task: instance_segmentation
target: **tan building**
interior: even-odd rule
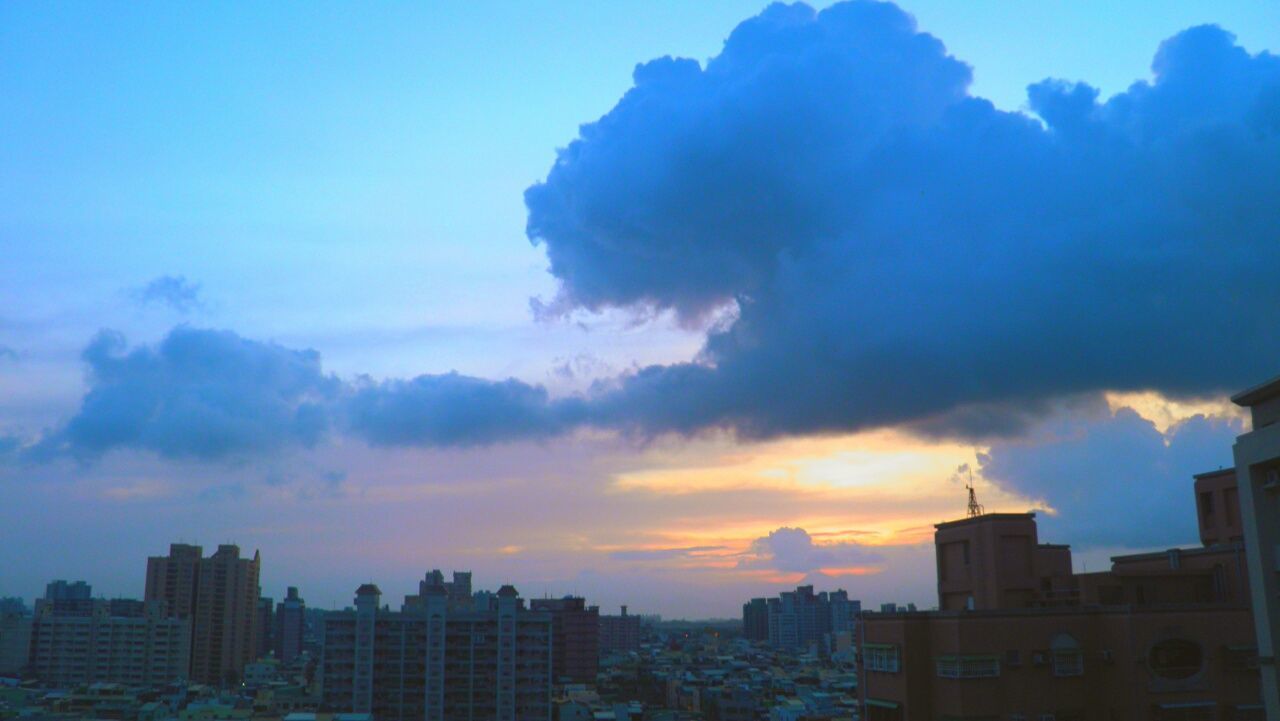
[[[167,613],[179,619],[189,620],[191,625],[190,680],[215,685],[228,685],[238,681],[246,664],[254,660],[260,630],[256,610],[259,593],[260,556],[256,551],[252,559],[241,559],[238,546],[221,544],[212,556],[203,559],[201,547],[183,544],[171,544],[169,556],[148,558],[145,600],[163,602]]]
[[[1072,575],[1070,547],[1039,543],[1034,514],[985,514],[936,525],[939,611],[865,614],[862,646],[863,682],[861,686],[867,721],[1049,721],[1225,721],[1264,720],[1244,550],[1232,520],[1240,518],[1230,471],[1198,475],[1195,486],[1203,547],[1113,557],[1111,571]]]
[[[1263,693],[1268,719],[1280,719],[1280,682],[1277,678],[1276,655],[1280,648],[1280,518],[1280,376],[1268,382],[1238,394],[1231,399],[1237,404],[1250,409],[1252,430],[1238,437],[1234,446],[1235,472],[1239,480],[1240,514],[1251,576],[1256,580],[1252,588],[1252,600],[1256,613],[1256,628]]]
[[[150,686],[168,683],[187,677],[189,658],[190,626],[188,621],[164,616],[161,603],[145,603],[134,600],[94,600],[73,606],[60,605],[49,599],[37,600],[35,616],[32,621],[30,670],[33,676],[47,685],[64,688],[87,683],[117,683],[135,686]]]

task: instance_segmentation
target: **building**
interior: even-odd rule
[[[1280,531],[1280,376],[1232,397],[1233,403],[1250,409],[1252,430],[1238,437],[1234,447],[1235,473],[1239,486],[1241,528],[1247,551],[1259,654],[1264,661],[1261,665],[1262,688],[1268,718],[1280,718],[1280,681],[1277,677],[1276,655],[1280,650]]]
[[[259,597],[255,606],[257,638],[254,654],[254,659],[261,659],[271,654],[274,649],[274,607],[273,600],[269,597]]]
[[[306,602],[299,596],[297,588],[290,586],[287,590],[287,596],[276,606],[273,633],[272,631],[275,655],[284,664],[290,663],[302,653],[304,643],[306,624]]]
[[[763,598],[753,598],[747,603],[743,605],[743,635],[746,639],[754,641],[767,641],[769,636],[768,609],[767,600]]]
[[[743,606],[743,635],[750,640],[766,641],[775,648],[793,650],[819,650],[830,653],[840,645],[841,639],[847,645],[855,632],[856,620],[861,610],[861,602],[849,599],[845,590],[815,593],[812,585],[798,586],[794,591],[783,592],[778,597],[753,599]]]
[[[556,683],[595,683],[599,667],[599,636],[600,630],[598,606],[586,606],[585,600],[580,597],[567,596],[559,599],[535,599],[530,601],[531,610],[550,614],[552,622],[553,668],[553,677]]]
[[[256,551],[252,559],[242,559],[237,545],[221,544],[212,556],[204,559],[200,545],[172,544],[168,556],[148,558],[145,599],[162,603],[166,613],[177,618],[191,621],[190,680],[215,685],[230,685],[239,682],[245,664],[254,660],[259,647],[261,630],[258,621],[260,557]]]
[[[861,692],[867,721],[921,721],[941,718],[1166,721],[1263,719],[1244,546],[1230,530],[1240,510],[1228,507],[1234,497],[1230,474],[1214,472],[1194,479],[1203,546],[1113,557],[1110,571],[1072,575],[1070,547],[1039,543],[1034,513],[979,514],[935,526],[939,609],[931,612],[894,611],[863,615]]]
[[[68,606],[55,597],[38,600],[34,617],[31,621],[30,673],[44,684],[63,688],[88,683],[117,683],[135,686],[151,686],[169,683],[187,676],[189,660],[190,621],[165,616],[163,604],[121,599],[109,601],[99,599]]]
[[[408,596],[398,613],[381,604],[381,591],[371,583],[356,589],[355,608],[325,615],[321,686],[325,706],[334,711],[370,713],[380,721],[453,721],[489,719],[500,721],[550,721],[552,705],[552,615],[527,609],[514,588],[505,585],[495,594],[478,594],[470,605],[462,605],[439,578],[428,575],[417,596]]]
[[[0,611],[0,676],[9,676],[16,675],[26,669],[29,661],[32,624],[32,617],[25,613],[13,611]]]
[[[629,652],[638,651],[640,647],[641,631],[641,621],[639,616],[628,615],[628,606],[622,605],[620,615],[599,615],[599,648],[601,653]]]

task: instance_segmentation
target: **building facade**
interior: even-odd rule
[[[842,590],[815,593],[811,584],[781,593],[778,597],[753,599],[743,606],[743,634],[748,640],[765,641],[779,649],[823,651],[829,653],[836,650],[842,639],[846,645],[856,632],[856,621],[861,611],[861,601],[849,599],[847,592]]]
[[[552,622],[552,639],[553,677],[556,683],[595,683],[599,667],[599,614],[597,606],[587,606],[583,598],[567,596],[559,599],[534,599],[529,602],[531,610],[550,614]]]
[[[31,635],[33,619],[29,614],[14,610],[0,610],[0,676],[16,676],[27,668],[30,658]]]
[[[628,615],[628,606],[622,605],[620,615],[599,615],[599,649],[601,653],[610,653],[639,651],[641,636],[641,620],[639,616]]]
[[[241,559],[238,545],[222,544],[212,556],[204,559],[200,545],[172,544],[168,556],[148,558],[145,600],[162,603],[166,613],[176,618],[190,621],[191,630],[190,679],[197,682],[220,686],[238,683],[245,665],[255,659],[260,646],[259,595],[260,556],[256,551],[252,559]]]
[[[513,587],[503,586],[496,594],[478,595],[471,605],[465,604],[429,575],[419,595],[408,597],[398,613],[381,604],[381,591],[370,583],[357,589],[354,609],[326,614],[321,668],[324,705],[331,710],[371,714],[380,721],[550,721],[552,705],[552,615],[527,609]]]
[[[299,595],[297,587],[289,586],[285,598],[276,607],[272,635],[275,657],[285,664],[290,663],[302,653],[305,638],[306,620],[306,608],[305,601]]]
[[[1053,719],[1057,721],[1262,721],[1263,714],[1244,545],[1229,531],[1240,510],[1223,508],[1233,497],[1228,474],[1198,475],[1194,481],[1203,546],[1113,557],[1110,571],[1073,575],[1069,547],[1039,543],[1034,514],[985,514],[936,525],[939,611],[864,614],[861,692],[868,721],[932,721],[936,719]]]
[[[1264,701],[1270,719],[1280,718],[1280,680],[1277,676],[1276,656],[1280,650],[1280,515],[1280,377],[1232,397],[1236,404],[1250,409],[1252,430],[1238,437],[1234,446],[1235,472],[1239,487],[1241,529],[1245,540],[1252,583],[1252,602],[1254,607]]]
[[[31,624],[30,673],[44,684],[61,687],[100,682],[142,686],[166,684],[187,677],[190,652],[190,621],[166,616],[162,604],[127,600],[95,600],[69,607],[51,599],[40,599]]]

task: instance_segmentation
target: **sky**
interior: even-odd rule
[[[683,617],[735,616],[742,601],[806,582],[878,602],[935,603],[931,524],[962,515],[970,473],[988,510],[1039,510],[1043,539],[1073,544],[1077,567],[1102,567],[1113,553],[1196,543],[1190,475],[1231,463],[1230,444],[1245,422],[1226,397],[1280,372],[1280,292],[1270,271],[1279,261],[1280,7],[1271,2],[921,2],[770,6],[758,2],[280,3],[9,4],[0,7],[0,594],[34,598],[52,578],[85,579],[102,595],[141,596],[146,558],[179,541],[262,551],[264,596],[296,584],[312,606],[343,607],[358,584],[373,580],[392,598],[411,591],[427,569],[473,569],[478,587],[513,583],[527,596],[581,594],[604,607]]]

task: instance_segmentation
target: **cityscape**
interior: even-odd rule
[[[185,3],[0,3],[0,538],[0,721],[1280,721],[1280,2],[1256,0],[1199,3],[904,0],[706,0]]]

